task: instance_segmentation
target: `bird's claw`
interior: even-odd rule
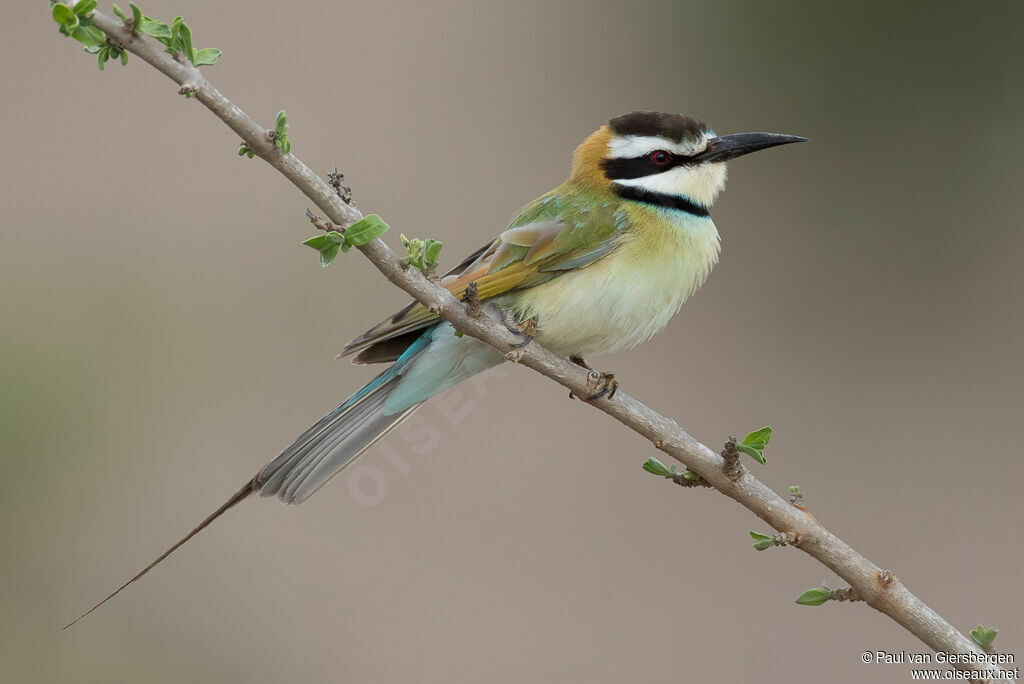
[[[588,387],[592,384],[599,390],[596,393],[588,398],[587,401],[593,401],[605,397],[609,399],[613,398],[618,388],[619,384],[615,377],[614,373],[592,370],[588,375]]]
[[[615,379],[615,374],[611,372],[602,372],[592,368],[584,360],[573,358],[573,361],[589,369],[587,380],[587,386],[592,387],[597,390],[594,394],[585,398],[584,401],[593,401],[605,397],[613,399],[620,383]],[[579,398],[571,390],[569,394],[570,399],[574,399]]]
[[[535,318],[531,318],[524,321],[517,326],[509,320],[504,321],[506,329],[513,334],[522,337],[522,341],[512,344],[513,350],[524,348],[535,339],[535,335],[537,331],[537,322]]]
[[[526,346],[536,338],[532,335],[526,334],[528,335],[523,335],[523,341],[510,345],[514,348],[522,348]]]

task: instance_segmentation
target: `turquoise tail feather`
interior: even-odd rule
[[[343,402],[339,407],[327,414],[300,436],[276,458],[259,472],[253,482],[253,488],[263,496],[277,496],[287,503],[298,503],[309,496],[378,440],[416,410],[422,402],[417,402],[392,413],[384,413],[384,402],[398,385],[403,372],[430,344],[432,333],[428,330],[407,349],[396,362]]]
[[[443,321],[424,331],[392,365],[306,431],[257,475],[252,484],[253,490],[264,496],[277,496],[287,503],[298,503],[306,498],[419,407],[427,399],[480,372],[503,362],[505,357],[489,345],[469,336],[458,337],[449,323]],[[486,315],[500,317],[498,311],[485,307]]]

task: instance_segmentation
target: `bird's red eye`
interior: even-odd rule
[[[650,158],[652,162],[658,165],[664,165],[668,163],[671,159],[671,155],[667,151],[663,150],[656,150],[650,154]]]

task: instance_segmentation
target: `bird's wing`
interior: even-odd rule
[[[524,208],[517,219],[498,238],[463,261],[442,279],[442,283],[455,297],[462,297],[470,283],[476,282],[480,301],[517,290],[534,286],[570,271],[584,267],[612,252],[627,222],[614,203],[596,200],[580,202],[580,198],[551,193]],[[348,343],[338,357],[358,353],[354,363],[374,363],[392,361],[418,336],[420,331],[436,322],[438,317],[421,304],[413,302],[392,316]]]

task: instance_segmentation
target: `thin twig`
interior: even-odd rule
[[[984,651],[957,630],[889,573],[885,572],[816,521],[809,513],[791,505],[744,468],[735,481],[725,473],[725,460],[668,419],[620,390],[612,397],[587,402],[658,445],[660,450],[689,467],[711,486],[749,509],[779,532],[792,533],[800,539],[799,547],[845,580],[856,595],[898,623],[936,651],[984,656]],[[94,26],[181,86],[188,84],[199,101],[243,139],[248,147],[292,182],[336,225],[344,228],[362,219],[362,214],[293,155],[280,153],[266,131],[210,84],[195,66],[175,60],[159,43],[143,35],[136,36],[114,20],[97,12],[93,16]],[[588,395],[587,371],[535,343],[516,348],[517,337],[502,324],[486,316],[475,317],[445,289],[428,281],[420,270],[402,268],[401,259],[378,238],[358,248],[389,280],[463,332],[506,352],[516,349],[519,363],[539,372],[581,396]],[[956,666],[964,670],[998,667],[989,664],[965,663]]]
[[[314,214],[308,209],[305,212],[307,218],[313,225],[316,229],[326,232],[332,232],[332,231],[344,233],[345,229],[338,226],[335,226]]]
[[[327,174],[329,184],[338,196],[348,205],[355,206],[353,201],[352,190],[350,186],[344,184],[345,176],[336,167],[335,170]]]

